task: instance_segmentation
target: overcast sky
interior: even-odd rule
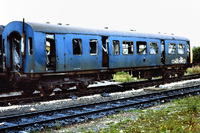
[[[163,34],[167,33],[168,34],[174,33],[175,35],[182,36],[186,37],[191,40],[191,44],[194,46],[200,46],[200,1],[196,0],[30,0],[2,0],[0,10],[0,24],[5,25],[11,21],[19,20],[20,22],[25,17],[25,21],[34,22],[43,22],[41,23],[49,22],[55,24],[60,23],[65,24],[69,24],[75,26],[87,27],[96,28],[100,28],[109,27],[109,29],[122,30],[128,30],[132,29],[140,32],[155,33],[161,32]]]

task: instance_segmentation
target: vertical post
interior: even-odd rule
[[[25,40],[26,42],[25,37],[25,21],[23,17],[23,23],[22,32],[21,45],[21,53],[23,57],[25,54]]]
[[[26,48],[25,50],[26,44],[26,40],[25,27],[25,20],[23,17],[23,22],[22,31],[21,44],[21,59],[22,57],[21,62],[21,73],[23,73],[24,67],[24,62],[25,52]]]

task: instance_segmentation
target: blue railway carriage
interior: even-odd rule
[[[2,63],[2,58],[3,60],[2,55],[3,57],[2,52],[2,46],[1,48],[2,44],[2,41],[0,41],[0,62]],[[2,34],[4,27],[3,25],[0,25],[0,40],[2,40]],[[0,71],[2,71],[2,65],[1,63],[0,66]]]
[[[5,54],[3,54],[2,43],[2,35],[4,27],[3,25],[0,25],[0,86],[2,87],[6,87],[9,85],[5,83],[9,83],[5,80],[6,74],[4,73],[2,73],[3,68],[3,64],[4,66],[6,65],[4,64],[3,63],[3,59],[5,59]]]
[[[85,90],[89,84],[97,80],[110,79],[115,72],[120,71],[128,71],[133,74],[134,77],[151,79],[153,77],[161,76],[167,78],[176,74],[181,77],[191,63],[190,48],[190,44],[188,38],[174,36],[139,33],[135,32],[127,32],[113,31],[106,29],[101,30],[84,28],[73,27],[68,25],[57,25],[26,22],[15,21],[8,24],[3,31],[2,38],[1,52],[5,57],[1,63],[1,77],[5,75],[10,80],[6,80],[17,89],[22,89],[26,93],[32,93],[36,88],[44,95],[49,95],[56,86],[62,89],[67,89],[72,86],[76,86],[80,90]]]

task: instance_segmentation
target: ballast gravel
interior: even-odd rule
[[[173,89],[183,87],[196,85],[200,85],[200,79],[192,79],[194,80],[190,80],[178,82],[162,85],[159,86],[159,88],[152,87],[144,88],[136,90],[132,90],[124,92],[118,92],[109,94],[109,97],[103,97],[99,94],[94,95],[90,96],[79,97],[76,99],[69,99],[57,100],[45,102],[41,102],[24,105],[16,105],[4,107],[0,107],[0,117],[8,115],[19,114],[27,113],[29,112],[46,110],[59,108],[71,106],[81,105],[85,104],[112,100],[122,98],[129,97],[142,94],[149,93],[149,91],[157,91],[165,89]],[[106,82],[105,85],[108,84],[113,84],[113,82]]]

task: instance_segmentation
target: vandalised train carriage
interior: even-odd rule
[[[8,83],[6,84],[12,84],[14,88],[25,91],[23,93],[32,93],[35,89],[39,90],[44,96],[52,93],[53,89],[57,87],[63,89],[67,89],[72,86],[76,86],[80,90],[85,90],[87,86],[97,80],[110,79],[113,73],[120,71],[128,71],[132,73],[134,77],[151,79],[152,77],[161,76],[167,78],[171,75],[177,75],[182,76],[191,62],[190,49],[190,43],[187,38],[168,35],[138,33],[136,32],[127,32],[113,31],[106,29],[102,30],[83,28],[74,27],[66,25],[57,25],[26,22],[15,21],[8,24],[5,28],[2,35],[2,56],[3,54],[1,65],[1,77],[5,76]]]

